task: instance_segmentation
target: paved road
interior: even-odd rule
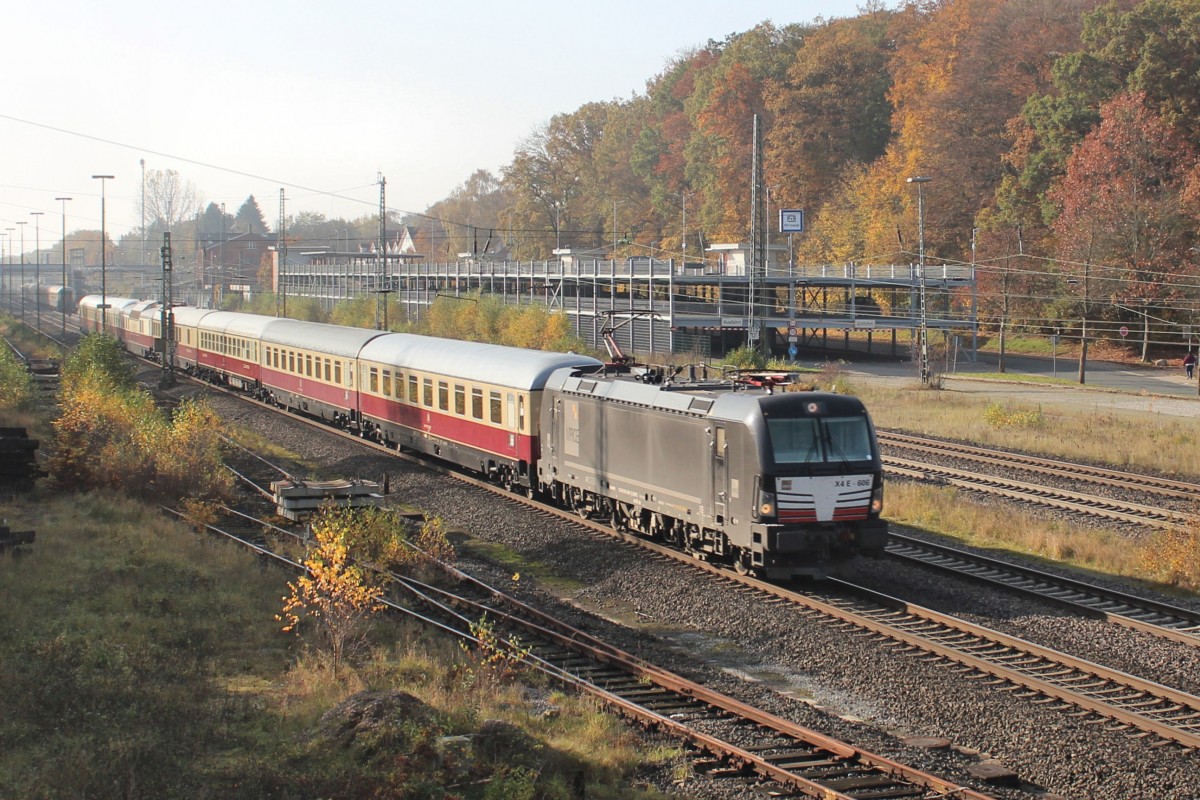
[[[1064,384],[1039,384],[971,377],[979,373],[996,373],[997,367],[996,354],[980,352],[977,364],[961,360],[944,376],[947,390],[1003,395],[1017,402],[1034,404],[1051,403],[1082,405],[1183,416],[1200,416],[1200,389],[1195,378],[1189,381],[1178,363],[1163,367],[1088,360],[1085,385],[1078,384],[1078,359],[1058,359],[1024,356],[1006,356],[1006,372],[1018,377],[1022,374],[1061,378]],[[918,372],[914,363],[858,363],[847,366],[848,373],[917,386]]]

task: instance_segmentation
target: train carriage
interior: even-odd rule
[[[882,468],[869,415],[857,398],[826,393],[777,391],[724,385],[654,385],[623,378],[560,372],[551,378],[542,412],[543,456],[539,463],[540,482],[563,504],[584,514],[607,517],[617,526],[646,534],[770,577],[822,576],[829,565],[861,553],[881,553],[886,541],[886,524],[882,519]]]
[[[226,311],[215,311],[205,315],[196,322],[197,342],[197,372],[217,377],[221,381],[241,390],[253,391],[260,388],[263,358],[262,338],[268,327],[285,321],[275,317]]]
[[[60,285],[50,285],[43,288],[45,293],[44,302],[54,312],[66,314],[75,313],[77,305],[74,298],[75,294],[71,287]]]
[[[199,343],[200,339],[199,330],[200,321],[206,316],[217,312],[212,309],[205,309],[187,306],[178,306],[171,309],[174,332],[176,365],[191,373],[196,372],[200,362]]]
[[[355,381],[357,358],[363,347],[374,338],[389,335],[380,331],[284,319],[277,319],[263,329],[261,339],[263,363],[261,373],[262,394],[271,402],[347,426],[358,425],[359,399]]]
[[[94,294],[84,296],[79,303],[80,328],[86,333],[105,331],[116,338],[124,340],[124,332],[121,319],[121,311],[139,302],[134,299]],[[106,310],[101,308],[102,304],[107,306]]]
[[[511,486],[531,487],[533,470],[539,451],[537,426],[545,383],[551,372],[566,367],[599,367],[602,362],[587,356],[528,350],[496,345],[403,334],[392,334],[369,341],[359,355],[360,406],[363,423],[379,440],[469,467]]]
[[[120,317],[126,349],[136,354],[148,357],[161,350],[161,304],[154,300],[143,300],[120,309]]]
[[[77,305],[74,300],[74,293],[72,289],[59,285],[40,285],[36,283],[27,283],[22,288],[22,293],[27,306],[35,309],[39,307],[44,311],[50,311],[61,314],[65,309],[67,313],[74,313]]]

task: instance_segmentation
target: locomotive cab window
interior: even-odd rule
[[[869,431],[865,417],[802,418],[768,418],[767,424],[776,464],[861,461],[873,459]]]
[[[848,417],[844,418],[828,418],[823,421],[827,432],[831,460],[840,461],[855,461],[870,460],[872,456],[871,439],[865,419],[860,417]]]

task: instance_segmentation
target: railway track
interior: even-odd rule
[[[1200,613],[1191,610],[1026,567],[905,536],[891,532],[887,552],[889,556],[1018,592],[1033,595],[1076,612],[1166,639],[1200,647]]]
[[[567,686],[596,697],[622,715],[688,743],[693,750],[694,767],[711,777],[778,786],[772,794],[842,800],[866,797],[928,799],[951,797],[988,800],[989,796],[827,736],[741,702],[643,660],[535,608],[448,565],[438,564],[453,586],[437,586],[393,573],[387,573],[391,595],[381,601],[389,608],[480,647],[477,621],[489,619],[504,636],[488,637],[486,646],[500,649],[525,668],[533,669]],[[221,521],[200,523],[172,510],[174,515],[238,543],[259,556],[300,571],[304,567],[278,545],[279,538],[299,542],[303,535],[226,507]]]
[[[938,457],[949,454],[970,459],[978,463],[1032,469],[1039,474],[1065,477],[1104,486],[1135,490],[1157,496],[1195,500],[1200,492],[1200,486],[1196,483],[1122,471],[1065,461],[891,432],[880,431],[877,435],[881,444],[897,446]]]
[[[921,481],[929,481],[1012,500],[1126,524],[1164,529],[1180,529],[1193,525],[1196,516],[1189,506],[1200,493],[1200,485],[1143,475],[899,434],[880,432],[880,443],[940,461],[951,459],[968,463],[963,468],[887,455],[883,459],[885,473]],[[999,468],[1027,473],[1033,478],[1060,484],[1069,482],[1100,487],[1110,492],[1110,496],[1039,482],[1029,482],[987,473],[987,469]],[[1111,493],[1148,499],[1158,498],[1175,506],[1187,504],[1189,511],[1114,497]]]

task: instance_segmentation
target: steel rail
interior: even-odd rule
[[[1168,496],[1193,500],[1200,496],[1200,484],[1191,482],[1127,472],[1073,462],[987,448],[893,432],[876,431],[880,443],[939,455],[952,454],[987,463],[1005,466],[1032,467],[1041,472],[1110,486],[1143,490]]]
[[[882,460],[886,471],[894,475],[924,481],[934,481],[974,491],[1128,523],[1147,525],[1165,529],[1174,529],[1186,526],[1192,521],[1193,515],[1175,511],[1073,492],[945,467],[885,456]]]
[[[1200,647],[1200,612],[1144,598],[1001,560],[901,535],[892,531],[886,551],[890,557],[949,572],[967,578],[1038,597],[1086,615],[1166,639]]]

